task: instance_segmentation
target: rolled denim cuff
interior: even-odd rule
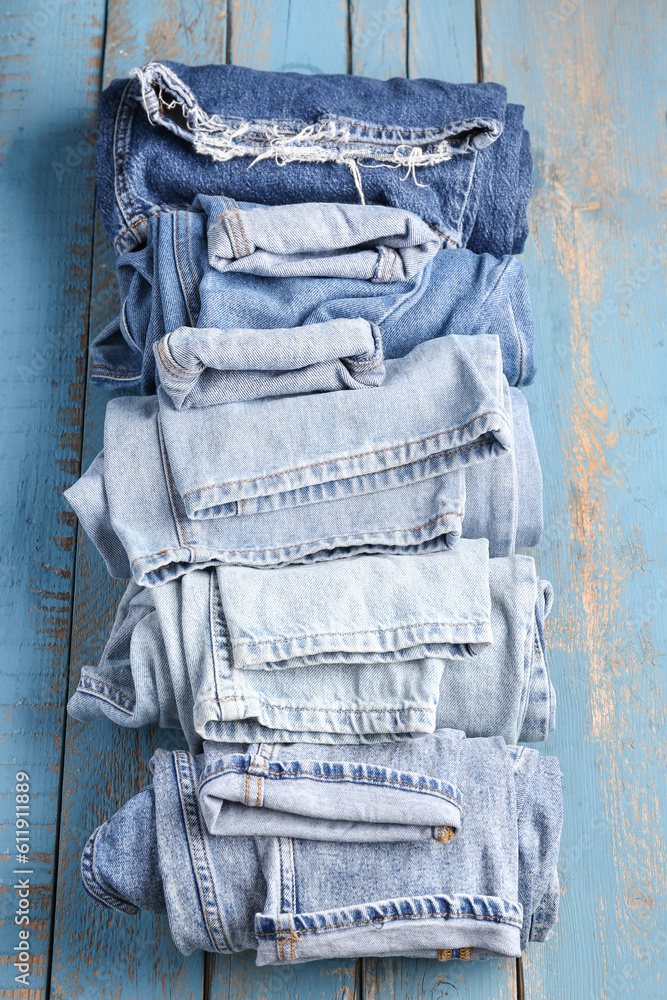
[[[116,814],[95,830],[86,843],[81,861],[81,877],[85,891],[98,905],[132,915],[142,910],[157,913],[167,913],[158,854],[154,791],[150,785],[130,799]]]
[[[311,840],[342,842],[396,842],[433,838],[444,844],[453,837],[461,824],[462,798],[456,783],[463,733],[444,732],[398,748],[394,746],[332,748],[324,755],[320,746],[301,743],[289,748],[274,744],[237,748],[215,743],[205,743],[204,767],[198,786],[199,803],[209,834],[221,835],[288,836]],[[414,768],[419,767],[432,773],[418,773]]]
[[[241,209],[233,199],[226,199],[222,210],[212,217],[208,227],[208,257],[210,266],[219,271],[240,271],[261,276],[354,278],[384,283],[409,280],[419,274],[442,246],[443,240],[432,227],[411,213],[383,206],[356,206],[328,203],[312,203],[289,206],[270,206]],[[200,195],[193,204],[206,208],[214,200]]]
[[[340,319],[303,327],[271,330],[231,330],[180,328],[165,336],[154,345],[157,371],[161,387],[177,410],[267,397],[377,386],[382,383],[385,372],[381,335],[377,326],[360,319]]]
[[[464,951],[467,958],[475,957],[474,950],[479,948],[496,956],[519,957],[520,949],[521,907],[509,901],[489,896],[457,895],[448,896],[419,896],[376,901],[339,909],[295,914],[258,914],[255,921],[258,966],[294,964],[320,959],[354,957],[387,957],[425,951],[432,958],[455,949]]]

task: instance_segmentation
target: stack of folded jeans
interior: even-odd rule
[[[257,964],[289,964],[330,957],[396,955],[466,960],[519,955],[528,942],[547,940],[556,922],[559,892],[556,869],[562,812],[559,763],[517,743],[547,740],[555,725],[555,697],[548,670],[544,630],[554,595],[531,558],[515,550],[538,543],[542,530],[541,472],[522,387],[535,377],[532,322],[526,278],[514,254],[524,248],[531,154],[521,112],[497,85],[269,74],[230,66],[189,67],[153,62],[105,90],[100,107],[97,171],[99,204],[117,256],[121,312],[92,344],[93,380],[103,386],[140,390],[108,403],[102,451],[66,495],[114,578],[131,577],[100,663],[84,667],[68,709],[75,718],[181,729],[190,751],[156,752],[151,783],[90,837],[82,858],[83,885],[96,904],[125,912],[167,912],[175,944],[184,952],[257,950]]]

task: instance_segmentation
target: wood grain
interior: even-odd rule
[[[0,225],[0,296],[2,316],[3,386],[0,395],[0,508],[4,533],[0,558],[0,634],[2,638],[2,753],[0,768],[2,799],[2,875],[0,984],[5,998],[39,997],[45,990],[53,905],[52,891],[57,834],[63,723],[74,572],[76,521],[61,494],[79,474],[94,201],[91,173],[95,105],[100,83],[104,17],[104,0],[78,1],[42,8],[17,0],[2,5],[0,49],[2,65]],[[14,952],[19,929],[14,922],[19,897],[13,886],[20,877],[30,877],[30,992],[15,981]],[[29,865],[18,864],[15,843],[15,773],[24,769],[30,777]],[[30,875],[14,876],[14,869],[29,871]]]
[[[637,0],[540,5],[520,0],[483,0],[484,77],[505,82],[513,99],[526,104],[533,148],[535,189],[531,211],[532,236],[525,256],[537,329],[539,375],[527,393],[544,468],[546,533],[537,553],[542,574],[556,581],[556,605],[550,628],[551,661],[559,700],[557,728],[549,749],[559,755],[564,776],[565,824],[561,855],[563,886],[561,919],[554,940],[527,953],[527,987],[530,998],[613,1000],[634,996],[655,1000],[665,995],[665,734],[666,570],[665,355],[665,138],[665,4]]]
[[[106,14],[103,0],[13,0],[3,8],[0,146],[3,336],[9,371],[0,400],[4,444],[0,461],[0,506],[9,529],[0,557],[0,624],[3,641],[3,856],[1,1000],[46,997],[52,932],[51,997],[200,1000],[442,1000],[510,1000],[516,994],[513,963],[444,963],[410,960],[311,963],[291,969],[256,969],[253,955],[183,957],[173,948],[166,920],[103,913],[87,902],[77,867],[86,836],[148,780],[147,764],[155,745],[173,745],[168,734],[65,721],[70,645],[73,688],[81,664],[97,662],[123,587],[109,580],[101,560],[60,497],[64,490],[100,449],[107,393],[86,385],[86,342],[118,309],[113,256],[98,216],[94,224],[92,163],[95,102],[101,85],[153,56],[195,63],[231,61],[266,69],[473,80],[479,75],[507,84],[510,99],[526,104],[533,146],[535,187],[525,264],[531,284],[540,373],[527,394],[544,469],[546,530],[536,555],[542,574],[554,582],[557,598],[549,629],[552,673],[559,700],[557,730],[547,749],[559,755],[564,775],[566,817],[560,865],[563,889],[561,919],[552,942],[531,948],[525,958],[527,996],[534,1000],[662,1000],[666,975],[665,706],[664,668],[667,645],[665,302],[665,10],[659,0],[548,0],[481,0],[482,67],[477,67],[475,0],[232,0],[213,3],[109,0]],[[19,765],[31,773],[34,928],[30,995],[13,982],[13,783]],[[59,849],[54,922],[53,856]]]
[[[206,959],[201,952],[186,959],[174,948],[166,918],[155,918],[147,914],[134,918],[98,910],[83,893],[79,875],[79,857],[88,834],[149,781],[148,763],[155,747],[173,745],[169,734],[121,729],[108,723],[84,724],[68,719],[63,795],[56,922],[54,935],[52,992],[55,997],[127,996],[150,1000],[167,997],[177,1000],[198,1000],[202,995]],[[109,3],[104,79],[127,75],[129,70],[154,55],[193,63],[223,60],[226,47],[226,21],[224,5],[202,12],[197,4],[138,4]],[[71,691],[76,685],[81,665],[97,661],[110,630],[115,610],[125,585],[110,580],[101,559],[82,531],[77,555],[72,647]],[[118,310],[114,256],[98,214],[96,222],[92,291],[91,332],[98,332]],[[107,391],[87,385],[85,401],[83,466],[87,467],[101,447]]]

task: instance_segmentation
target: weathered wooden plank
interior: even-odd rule
[[[383,79],[407,76],[408,0],[384,0],[380,3],[375,0],[350,0],[351,73]]]
[[[2,762],[0,766],[2,813],[1,983],[4,997],[40,997],[44,991],[53,907],[53,860],[56,849],[61,747],[75,548],[75,521],[61,495],[79,471],[89,283],[92,258],[93,192],[90,169],[93,149],[90,139],[100,75],[104,14],[104,0],[36,5],[16,0],[3,5],[0,38],[2,105],[0,136],[0,299],[2,303],[2,345],[5,373],[0,401],[1,450],[0,465],[0,508],[4,530],[0,569],[0,640],[2,644]],[[20,864],[16,841],[16,772],[28,773],[29,795],[28,864]],[[29,931],[29,970],[22,982],[14,965],[20,930]],[[18,879],[29,879],[29,924],[16,925]]]
[[[549,750],[558,753],[564,774],[565,822],[561,859],[563,889],[561,922],[552,942],[531,950],[526,959],[527,992],[530,998],[612,1000],[633,996],[654,1000],[665,995],[666,952],[665,759],[666,511],[665,412],[665,166],[664,127],[666,27],[663,4],[642,0],[532,3],[527,0],[483,0],[483,50],[485,77],[506,83],[512,99],[525,103],[533,147],[535,188],[532,204],[532,235],[525,258],[531,284],[541,370],[527,394],[544,465],[546,536],[538,551],[542,573],[556,582],[555,614],[550,626],[551,659],[559,703],[558,727]]]
[[[85,725],[68,719],[60,846],[57,915],[54,937],[52,991],[54,996],[113,996],[194,1000],[203,994],[205,960],[201,953],[185,959],[172,944],[167,920],[149,917],[130,918],[97,910],[83,894],[78,869],[80,854],[88,834],[149,780],[147,764],[156,745],[170,746],[168,733],[132,732],[107,724]],[[153,56],[197,63],[224,60],[226,45],[226,20],[224,4],[202,10],[196,3],[161,3],[133,5],[123,1],[109,4],[104,67],[105,83]],[[97,661],[106,639],[124,585],[109,580],[102,562],[83,531],[78,544],[73,629],[71,690],[76,685],[80,665]],[[96,333],[118,310],[113,254],[98,215],[96,223],[90,330]],[[86,387],[83,466],[87,466],[101,446],[105,406],[110,394],[90,386]]]
[[[411,78],[432,77],[454,83],[468,83],[478,80],[475,0],[409,0],[408,11],[409,21],[408,74]]]
[[[230,0],[230,62],[248,67],[281,72],[322,73],[346,73],[348,68],[347,13],[347,0]]]

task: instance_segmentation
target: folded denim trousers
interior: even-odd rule
[[[423,341],[447,335],[469,336],[485,333],[499,336],[505,374],[510,385],[528,384],[534,377],[533,343],[534,331],[526,277],[517,259],[441,249],[442,240],[430,227],[411,213],[386,207],[309,204],[272,207],[234,202],[231,198],[198,196],[191,211],[165,212],[150,218],[145,247],[119,255],[117,267],[122,306],[120,315],[97,336],[92,346],[93,380],[106,388],[135,387],[150,395],[168,371],[178,386],[182,377],[192,380],[192,364],[175,364],[168,347],[176,330],[180,339],[196,338],[201,347],[219,330],[243,337],[240,332],[316,326],[334,319],[365,320],[380,327],[385,357],[402,357]],[[301,349],[294,358],[290,342],[279,334],[275,354],[284,353],[287,368],[300,359],[306,364],[319,361],[321,329],[305,329]],[[269,354],[254,346],[251,370],[268,367]]]
[[[406,209],[423,218],[454,246],[499,255],[521,253],[528,231],[526,208],[533,184],[529,137],[522,125],[523,106],[507,104],[505,87],[490,83],[454,85],[428,79],[380,81],[356,76],[264,72],[233,65],[186,66],[171,62],[150,62],[127,79],[115,80],[103,93],[99,104],[96,183],[100,208],[108,234],[118,251],[135,248],[144,239],[149,218],[168,207],[179,208],[191,203],[195,195],[225,193],[234,198],[273,205],[323,201],[378,204]]]
[[[82,667],[78,686],[68,705],[68,713],[81,721],[107,718],[127,728],[152,724],[183,730],[192,753],[201,752],[203,740],[245,743],[267,741],[343,744],[399,740],[453,726],[471,736],[502,736],[508,743],[545,741],[555,726],[555,697],[548,668],[543,626],[553,601],[551,584],[537,577],[533,560],[525,555],[486,560],[485,541],[462,540],[452,551],[414,555],[361,555],[349,559],[270,569],[225,566],[214,570],[198,570],[155,588],[143,588],[131,581],[120,603],[114,625],[99,665]]]
[[[513,554],[515,547],[536,544],[542,531],[541,475],[523,398],[518,390],[509,390],[501,371],[498,338],[483,335],[472,338],[446,337],[419,345],[406,358],[387,361],[384,384],[370,391],[340,391],[177,410],[167,396],[117,398],[107,405],[104,448],[84,475],[65,495],[115,578],[133,577],[139,585],[153,586],[197,568],[222,564],[269,566],[344,557],[365,552],[418,552],[450,547],[462,535],[489,538],[491,556]]]
[[[174,944],[186,955],[197,949],[227,953],[256,948],[258,965],[282,965],[336,957],[385,956],[478,959],[519,955],[529,942],[548,940],[557,919],[559,895],[557,864],[562,814],[558,761],[527,748],[507,747],[501,739],[462,739],[460,733],[444,731],[406,744],[368,748],[339,748],[330,760],[299,757],[300,749],[262,744],[243,751],[217,746],[205,756],[158,751],[152,761],[153,781],[93,833],[85,847],[81,867],[84,888],[98,905],[130,914],[143,910],[168,914]],[[229,806],[261,830],[275,812],[281,828],[304,827],[304,818],[314,811],[313,833],[325,827],[337,794],[349,823],[348,838],[357,835],[362,825],[378,827],[363,839],[311,839],[281,835],[219,835],[206,828]],[[395,839],[399,824],[418,828],[402,839]]]

